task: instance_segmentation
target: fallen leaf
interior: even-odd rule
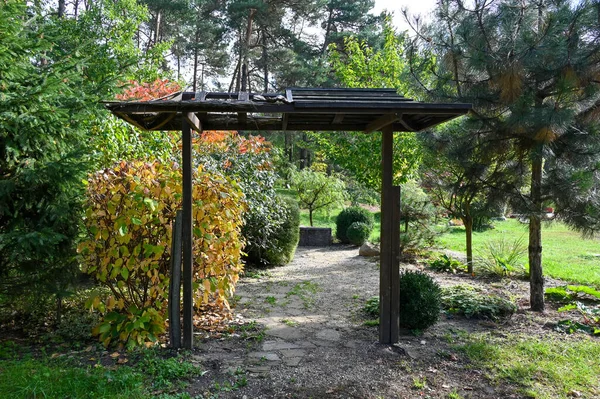
[[[118,358],[120,355],[120,353],[118,352],[114,352],[109,356],[114,359],[114,358]]]
[[[126,358],[120,358],[117,360],[117,364],[124,364],[128,362],[128,359]]]

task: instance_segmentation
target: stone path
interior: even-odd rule
[[[299,248],[292,263],[284,267],[268,270],[261,278],[245,278],[238,286],[236,294],[240,297],[236,311],[247,319],[255,320],[264,330],[265,337],[258,350],[249,352],[246,359],[247,371],[251,373],[262,374],[268,373],[273,367],[298,367],[306,359],[307,355],[313,355],[320,348],[342,347],[353,346],[353,341],[342,340],[343,334],[348,331],[355,313],[362,305],[365,299],[377,292],[377,284],[378,271],[375,262],[357,256],[358,249],[345,247],[334,251],[317,248]],[[360,292],[367,279],[375,284],[369,292]]]

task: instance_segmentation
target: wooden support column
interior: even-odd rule
[[[381,199],[381,243],[380,266],[380,325],[379,329],[380,335],[379,342],[385,344],[390,344],[398,341],[399,321],[399,268],[400,196],[400,187],[393,185],[393,131],[391,125],[382,129],[382,176]]]
[[[171,267],[171,276],[169,286],[169,291],[168,298],[169,304],[168,308],[170,345],[175,349],[181,348],[181,331],[180,308],[181,271],[182,261],[182,211],[178,210],[176,214],[176,218],[172,227]]]
[[[193,243],[192,230],[192,129],[197,130],[201,129],[198,119],[193,113],[189,113],[184,116],[182,124],[182,182],[183,190],[182,213],[183,215],[182,220],[183,272],[182,276],[183,284],[183,347],[187,349],[193,349],[193,291],[192,287],[193,281],[193,252],[192,247]],[[198,123],[194,127],[192,123]]]

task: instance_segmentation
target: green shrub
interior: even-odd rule
[[[350,242],[347,236],[348,229],[352,223],[357,222],[365,223],[371,231],[374,225],[374,218],[372,213],[365,209],[360,207],[350,207],[341,211],[336,218],[336,237],[343,243],[348,243]]]
[[[457,314],[462,314],[468,318],[473,317],[483,319],[488,319],[497,320],[510,317],[516,312],[517,308],[514,303],[504,298],[494,295],[489,295],[485,294],[480,290],[470,286],[459,285],[442,289],[442,303],[443,309],[450,313]]]
[[[429,267],[433,270],[440,272],[444,272],[456,274],[458,272],[467,272],[467,266],[461,262],[457,260],[453,259],[447,255],[443,254],[439,258],[434,260],[429,263]]]
[[[352,244],[359,246],[366,242],[370,235],[372,230],[367,224],[360,222],[353,222],[348,228],[346,234],[348,241]]]
[[[399,286],[400,294],[400,326],[414,330],[423,330],[431,326],[437,322],[439,318],[441,307],[441,290],[438,284],[428,275],[421,272],[405,271],[400,276],[400,282]]]
[[[288,263],[292,260],[299,240],[299,235],[300,213],[298,204],[294,199],[280,197],[280,201],[284,204],[284,211],[285,218],[283,224],[280,226],[279,231],[275,236],[275,249],[269,248],[265,253],[264,258],[269,264],[276,265],[280,265]]]

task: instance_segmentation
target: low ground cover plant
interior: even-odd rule
[[[443,272],[455,274],[461,272],[467,272],[467,265],[445,254],[443,254],[436,259],[429,262],[429,268],[435,271],[439,272]]]
[[[442,306],[445,311],[452,314],[458,314],[463,315],[468,318],[474,318],[498,320],[510,317],[516,312],[517,306],[512,302],[499,296],[491,294],[487,294],[474,287],[463,285],[459,285],[451,287],[443,288],[441,295]]]
[[[557,330],[569,333],[581,332],[593,335],[600,335],[600,306],[598,303],[600,300],[600,292],[588,286],[565,285],[547,289],[545,294],[548,299],[567,304],[558,309],[559,312],[567,312],[575,310],[580,316],[581,320],[566,319],[559,321],[557,325]]]

